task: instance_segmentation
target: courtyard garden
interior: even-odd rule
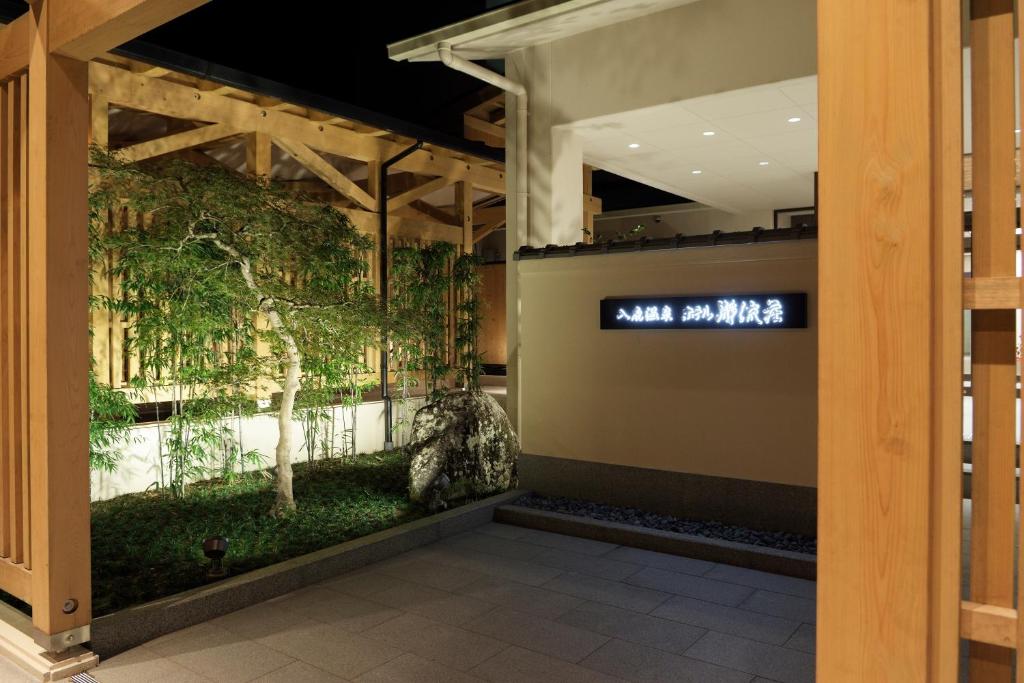
[[[412,439],[415,409],[442,399],[454,389],[476,390],[481,361],[475,347],[479,318],[477,260],[445,242],[391,246],[390,298],[384,303],[369,276],[378,245],[339,211],[260,178],[247,177],[221,167],[174,160],[136,164],[96,150],[92,156],[91,233],[93,336],[111,332],[95,329],[97,321],[124,320],[120,365],[102,354],[113,345],[95,344],[90,382],[90,463],[96,476],[117,477],[123,468],[136,467],[144,478],[136,490],[92,503],[93,610],[101,615],[209,583],[203,540],[219,536],[228,538],[227,575],[243,573],[423,517],[454,498],[473,498],[479,491],[459,486],[457,496],[443,493],[450,480],[442,463],[423,486],[440,506],[409,502],[410,470],[415,448],[359,453],[357,416],[365,393],[380,385],[375,370],[380,339],[386,333],[395,396],[396,428]],[[276,422],[272,450],[255,447],[247,432],[258,418]],[[142,449],[139,405],[145,405],[156,430]]]

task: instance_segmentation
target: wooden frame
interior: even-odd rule
[[[33,0],[27,13],[0,30],[0,190],[0,263],[4,279],[0,307],[0,587],[31,604],[37,640],[47,651],[61,651],[87,640],[91,620],[90,529],[88,443],[88,391],[87,152],[91,128],[106,118],[103,98],[88,100],[88,60],[201,4],[206,0],[110,0],[103,3]]]

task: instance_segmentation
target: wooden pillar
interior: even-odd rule
[[[50,2],[38,2],[30,5],[33,28],[29,68],[29,112],[28,207],[29,235],[28,354],[33,623],[44,634],[56,634],[89,625],[91,616],[89,471],[88,452],[88,278],[87,231],[88,142],[90,127],[87,64],[49,52]],[[74,644],[76,636],[68,633],[56,646]]]
[[[460,181],[455,184],[455,214],[456,222],[462,226],[463,234],[462,251],[466,254],[473,253],[474,242],[473,237],[473,189],[472,184],[466,181]]]
[[[962,272],[960,7],[959,0],[882,0],[867,2],[818,1],[820,227],[819,240],[819,515],[817,680],[833,683],[883,681],[952,683],[957,680],[959,592],[961,305]]]

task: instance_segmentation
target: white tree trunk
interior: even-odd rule
[[[301,355],[294,337],[287,328],[277,310],[273,299],[264,295],[255,281],[249,260],[232,247],[214,238],[215,244],[238,261],[241,273],[247,285],[259,302],[259,307],[267,317],[272,328],[284,344],[287,358],[287,367],[282,390],[282,399],[278,417],[279,437],[276,449],[276,500],[271,514],[278,515],[294,510],[296,506],[293,493],[293,478],[291,462],[292,438],[292,419],[295,397],[300,386],[301,366]]]

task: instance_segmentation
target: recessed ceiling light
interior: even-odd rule
[[[716,135],[715,131],[713,131],[707,130],[709,131],[703,131],[703,135],[708,137]]]
[[[694,170],[693,170],[690,172],[694,175],[698,175],[702,174],[702,170],[696,169]]]
[[[765,166],[769,165],[770,162],[768,161],[759,161],[758,164],[760,166]]]
[[[631,149],[635,149],[640,147],[639,143],[631,143],[627,146]]]
[[[786,120],[790,123],[796,123],[801,121],[801,117],[795,116],[789,118]]]

